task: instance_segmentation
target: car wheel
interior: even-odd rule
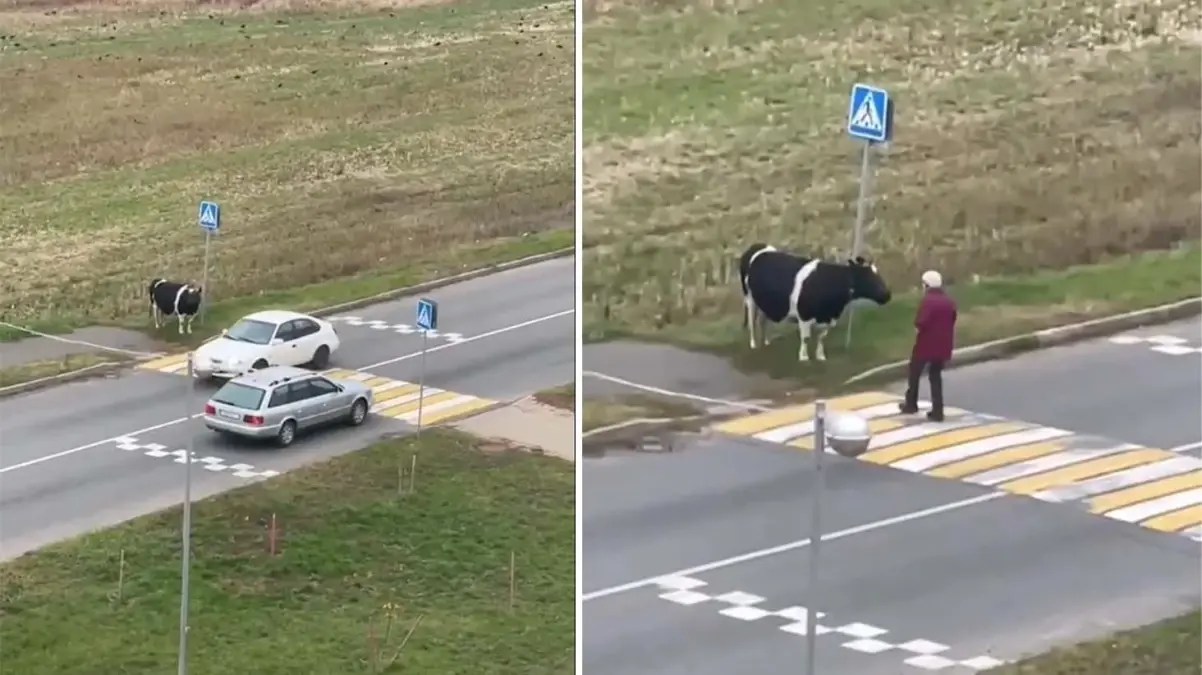
[[[283,423],[278,431],[277,440],[278,445],[282,447],[287,447],[291,445],[295,439],[297,427],[294,421],[288,420]]]
[[[260,359],[252,363],[251,370],[259,370],[267,368],[269,364],[265,359]]]
[[[310,364],[316,369],[323,370],[328,367],[330,358],[330,351],[328,347],[324,345],[317,347]]]
[[[368,406],[366,400],[362,399],[356,400],[351,409],[348,421],[353,426],[358,426],[364,423],[368,414]]]

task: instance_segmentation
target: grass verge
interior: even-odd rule
[[[219,312],[272,294],[326,301],[312,284],[345,277],[374,290],[378,278],[401,278],[405,283],[573,243],[573,4],[518,0],[466,0],[391,6],[371,2],[251,3],[249,7],[188,8],[176,0],[109,4],[55,0],[0,7],[0,119],[0,146],[15,149],[0,156],[0,246],[8,255],[0,285],[1,311],[10,322],[54,329],[145,320],[145,285],[156,275],[199,282],[203,276],[203,239],[195,223],[198,200],[212,198],[222,204],[223,231],[214,238],[208,291]]]
[[[102,364],[117,363],[128,360],[111,354],[95,354],[87,353],[68,355],[59,359],[40,360],[10,367],[0,368],[0,389],[66,373]]]
[[[543,404],[569,411],[575,411],[575,400],[576,390],[575,383],[571,383],[539,392],[532,397],[537,401]]]
[[[1193,675],[1202,670],[1202,614],[1196,611],[1134,630],[1118,633],[1099,640],[1059,649],[1023,661],[1019,663],[990,670],[988,675]]]
[[[1202,285],[1202,249],[1193,246],[1169,252],[1150,252],[1104,263],[1016,278],[981,279],[979,283],[958,285],[948,289],[959,303],[960,315],[957,326],[957,344],[965,345],[1197,296]],[[737,309],[730,316],[692,319],[681,325],[665,323],[656,330],[622,330],[613,324],[594,325],[587,338],[630,337],[665,341],[727,355],[742,369],[800,381],[819,389],[836,386],[855,374],[879,364],[906,358],[912,346],[914,317],[919,293],[895,293],[893,301],[885,307],[870,306],[857,309],[852,324],[853,337],[850,349],[845,348],[846,320],[827,337],[828,362],[797,363],[798,336],[794,325],[769,327],[774,339],[768,347],[749,351]],[[736,281],[731,294],[738,293]]]
[[[629,395],[620,397],[586,398],[583,404],[583,414],[582,427],[585,432],[631,420],[643,418],[648,419],[677,418],[697,415],[699,411],[690,406],[643,395]]]
[[[830,258],[846,256],[855,217],[860,146],[843,131],[849,87],[862,78],[892,91],[898,128],[892,145],[878,153],[865,246],[892,284],[903,291],[927,268],[940,269],[975,316],[967,317],[961,341],[1182,298],[1199,292],[1198,240],[1202,237],[1202,121],[1196,113],[1202,82],[1197,56],[1202,8],[1186,0],[1168,0],[1153,7],[1082,0],[1067,3],[1014,0],[950,5],[932,0],[806,0],[802,2],[715,2],[708,0],[589,0],[585,35],[584,205],[583,318],[588,334],[654,336],[736,350],[741,307],[735,264],[740,251],[755,240]],[[911,338],[907,305],[880,312],[863,311],[863,345],[844,359],[864,369]],[[796,374],[796,358],[771,350],[744,360]],[[1187,252],[1123,258],[1146,251],[1169,251],[1183,245]],[[972,285],[976,275],[1002,280]]]
[[[574,481],[571,464],[518,451],[478,453],[470,436],[440,430],[395,440],[197,503],[194,509],[190,670],[198,675],[279,675],[386,672],[556,674],[570,672],[574,657]],[[0,610],[4,633],[0,656],[8,671],[30,675],[152,674],[168,671],[175,665],[179,592],[179,508],[46,548],[0,566]],[[417,454],[416,489],[397,497],[397,467]],[[398,651],[407,631],[417,625],[391,670],[372,666],[376,643],[385,662]],[[269,524],[275,516],[278,554],[269,555]],[[510,556],[516,561],[514,603],[510,605]]]

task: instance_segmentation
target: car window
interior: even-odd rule
[[[263,389],[231,381],[222,386],[212,397],[212,401],[225,405],[247,410],[258,410],[266,393]]]
[[[227,332],[224,337],[231,340],[262,345],[268,344],[276,328],[274,324],[257,320],[242,319],[233,325]]]
[[[289,402],[288,389],[287,387],[278,387],[273,392],[269,404],[269,408],[276,408],[285,405]]]
[[[292,383],[288,385],[290,403],[295,403],[306,400],[313,397],[315,392],[310,388],[307,381],[301,381]]]
[[[339,390],[333,383],[323,378],[314,378],[309,381],[309,385],[314,396],[319,396],[335,393]]]
[[[293,321],[296,327],[296,337],[301,337],[316,334],[321,329],[315,322],[305,319],[297,319]]]
[[[295,321],[290,321],[281,325],[275,337],[285,341],[289,341],[297,338]]]

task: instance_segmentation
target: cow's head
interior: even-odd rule
[[[852,297],[867,299],[879,305],[886,305],[891,299],[891,293],[886,283],[879,273],[875,264],[862,257],[857,257],[848,261],[852,276]]]

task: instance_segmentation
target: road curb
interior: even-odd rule
[[[113,361],[115,362],[100,363],[56,375],[49,376],[15,384],[0,388],[0,398],[5,398],[88,378],[108,375],[131,365],[132,361]]]
[[[953,353],[949,366],[956,367],[1002,358],[1033,350],[1070,343],[1145,326],[1169,322],[1202,314],[1202,296],[1158,306],[1067,325],[1050,328],[957,349]],[[878,366],[862,372],[845,381],[843,385],[850,385],[867,379],[888,375],[901,377],[908,366],[907,359]]]
[[[571,247],[534,255],[488,266],[425,282],[388,291],[308,312],[312,315],[324,317],[338,312],[362,307],[399,298],[426,292],[457,283],[472,280],[489,275],[556,259],[575,253],[575,248]],[[130,361],[96,364],[73,371],[0,388],[0,399],[67,383],[109,372],[96,372],[106,368],[115,370],[128,367],[132,364],[180,352],[173,351],[157,353]]]

